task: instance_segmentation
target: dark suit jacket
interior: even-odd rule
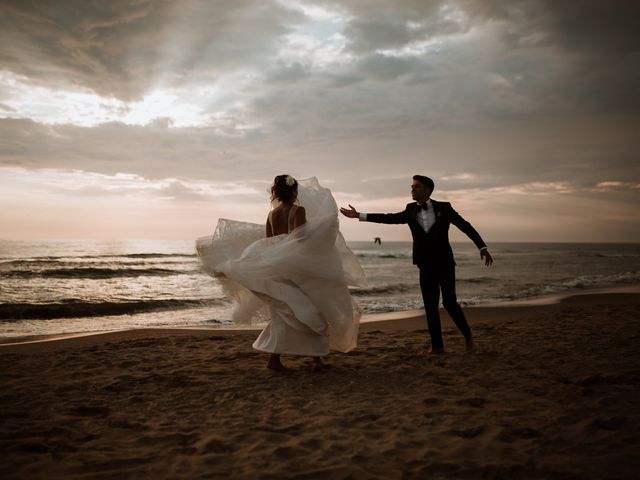
[[[437,219],[427,234],[416,219],[420,206],[415,202],[409,203],[403,212],[384,214],[373,213],[367,215],[367,221],[388,224],[408,224],[413,237],[413,263],[422,265],[445,266],[454,266],[455,262],[452,250],[449,242],[448,233],[450,224],[455,225],[471,239],[479,249],[486,246],[478,232],[452,208],[451,204],[447,202],[441,202],[430,199]]]

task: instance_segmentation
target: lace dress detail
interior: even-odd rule
[[[348,248],[338,228],[338,215],[337,206],[329,190],[320,186],[315,178],[299,181],[298,202],[305,207],[307,222],[293,230],[294,207],[288,214],[289,233],[265,238],[264,226],[220,218],[213,237],[198,238],[197,247],[204,269],[220,281],[226,293],[236,304],[233,318],[236,323],[243,324],[264,320],[266,314],[270,322],[252,346],[257,350],[272,353],[319,356],[328,354],[330,348],[345,352],[356,347],[360,312],[352,301],[347,285],[364,285],[364,274],[355,256]]]

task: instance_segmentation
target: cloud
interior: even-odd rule
[[[636,190],[640,189],[640,183],[631,182],[611,181],[605,181],[599,182],[596,186],[596,191],[609,191],[613,189],[629,189]]]
[[[640,68],[638,61],[640,42],[634,23],[640,7],[634,2],[494,0],[396,0],[241,1],[236,2],[121,0],[106,3],[73,0],[58,3],[3,1],[0,19],[0,168],[23,168],[37,176],[42,169],[103,175],[93,188],[109,197],[112,178],[121,173],[138,177],[133,187],[173,202],[196,203],[226,196],[223,184],[248,185],[250,190],[233,196],[243,208],[262,201],[270,180],[279,173],[333,180],[330,187],[347,197],[381,207],[407,195],[412,174],[427,174],[436,180],[438,196],[473,198],[484,193],[495,198],[579,196],[602,200],[605,195],[628,205],[636,205],[640,171],[637,160]],[[67,189],[68,195],[89,193]]]
[[[381,54],[372,54],[374,55],[362,58],[356,68],[361,75],[374,80],[391,80],[410,74],[408,73],[419,71],[424,72],[425,67],[416,62],[409,59]]]
[[[3,2],[0,24],[0,62],[6,70],[28,77],[34,85],[69,88],[75,85],[89,89],[101,96],[128,101],[140,100],[150,88],[160,85],[167,87],[191,83],[192,79],[214,83],[220,75],[249,66],[260,69],[264,59],[273,56],[279,38],[288,32],[302,16],[275,3],[264,3],[258,6],[253,1],[211,2],[193,0],[181,2],[142,0],[138,1],[116,0],[106,4],[73,0],[58,4],[16,1]]]
[[[6,189],[21,191],[24,195],[38,197],[81,198],[85,201],[107,197],[144,199],[154,201],[200,202],[233,201],[242,198],[255,201],[266,197],[265,182],[240,181],[236,182],[222,181],[198,181],[175,178],[149,178],[139,175],[128,173],[105,174],[78,170],[47,169],[29,170],[22,168],[6,168],[0,168]]]
[[[279,61],[276,65],[268,70],[265,79],[267,83],[276,84],[283,84],[296,83],[309,78],[312,74],[308,66],[298,62],[294,62],[288,65],[283,62]]]
[[[16,112],[16,110],[12,107],[8,105],[1,103],[0,104],[0,110],[2,110],[6,112]]]
[[[640,97],[634,93],[640,74],[637,59],[640,41],[635,20],[640,15],[640,5],[636,2],[616,2],[608,4],[596,0],[584,1],[579,0],[530,2],[526,0],[468,0],[425,2],[418,0],[360,2],[356,0],[343,0],[324,3],[346,10],[352,19],[345,29],[351,50],[363,56],[381,51],[412,52],[414,61],[422,61],[426,51],[446,53],[447,61],[434,66],[440,71],[448,65],[464,65],[471,70],[482,68],[496,75],[519,75],[526,79],[522,86],[527,88],[534,104],[547,102],[545,110],[563,110],[618,111],[622,109],[638,113],[640,106]],[[483,30],[494,31],[494,42],[485,39],[457,50],[455,45]],[[426,76],[418,74],[413,81]],[[568,90],[564,85],[573,85]]]
[[[166,120],[159,120],[146,126],[130,126],[115,122],[89,128],[70,125],[55,125],[49,126],[27,120],[0,120],[0,129],[6,134],[0,142],[0,165],[33,168],[55,168],[84,170],[112,174],[124,172],[152,177],[189,175],[194,177],[205,176],[227,175],[229,162],[233,160],[240,169],[247,160],[234,153],[233,143],[229,137],[217,133],[215,128],[201,129],[195,128],[169,129]]]

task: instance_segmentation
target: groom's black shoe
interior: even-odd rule
[[[466,351],[469,352],[475,350],[475,344],[473,340],[473,338],[469,338],[465,340]]]
[[[444,354],[445,352],[445,351],[443,347],[439,347],[441,348],[430,348],[427,353],[430,355]]]

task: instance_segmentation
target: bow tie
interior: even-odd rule
[[[428,204],[426,202],[423,204],[419,205],[419,207],[425,210],[428,210],[429,208]]]

